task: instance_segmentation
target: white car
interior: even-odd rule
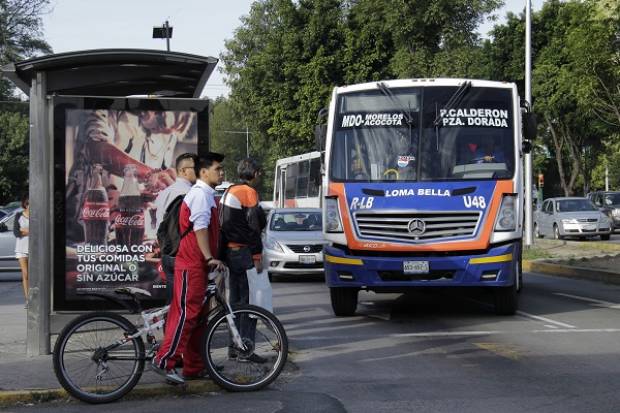
[[[571,236],[578,237],[584,239],[587,237],[600,236],[602,240],[609,240],[612,229],[612,223],[608,216],[603,213],[596,208],[589,199],[576,197],[562,197],[560,198],[549,198],[544,201],[540,210],[536,211],[534,219],[534,229],[535,235],[539,238],[549,236],[558,239]]]
[[[263,264],[270,274],[284,275],[289,274],[323,274],[323,248],[327,243],[322,236],[322,219],[321,210],[317,208],[280,208],[271,210],[267,220],[267,226],[263,235]]]
[[[0,219],[0,280],[21,280],[21,271],[17,260],[15,257],[15,237],[13,233],[13,225],[16,212],[22,211],[20,207],[19,209],[14,209]]]

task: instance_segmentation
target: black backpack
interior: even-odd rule
[[[174,257],[177,254],[181,239],[185,237],[192,229],[193,225],[190,221],[190,225],[186,231],[182,234],[179,233],[179,220],[180,210],[184,199],[184,195],[179,195],[170,203],[165,212],[162,221],[159,226],[157,232],[157,237],[162,255],[166,255]]]

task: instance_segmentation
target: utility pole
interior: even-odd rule
[[[609,169],[607,164],[605,167],[605,191],[609,191]]]
[[[528,247],[532,245],[532,229],[533,225],[532,196],[532,162],[531,153],[526,153],[524,157],[525,202],[525,221],[524,230],[525,234],[524,244]],[[526,10],[525,33],[526,37],[525,42],[525,99],[531,106],[532,102],[531,89],[531,0],[526,0]]]

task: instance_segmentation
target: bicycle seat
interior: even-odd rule
[[[151,293],[143,289],[134,287],[121,287],[114,289],[115,293],[119,294],[126,295],[133,297],[140,296],[147,297],[151,297]]]

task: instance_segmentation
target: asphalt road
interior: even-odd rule
[[[511,317],[494,316],[489,297],[469,291],[438,292],[420,291],[404,295],[361,294],[357,317],[336,318],[332,315],[326,286],[319,280],[279,280],[274,283],[274,298],[277,315],[285,324],[291,345],[293,362],[268,390],[245,394],[217,393],[200,396],[123,401],[104,406],[88,407],[88,412],[147,412],[183,409],[184,413],[220,411],[237,412],[577,412],[616,412],[620,410],[620,286],[530,274],[526,274],[518,315]],[[85,405],[77,403],[53,403],[42,405],[8,409],[12,412],[84,412]]]

